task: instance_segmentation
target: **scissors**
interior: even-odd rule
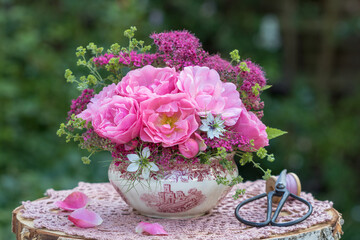
[[[275,186],[275,190],[268,193],[264,193],[251,198],[246,200],[242,202],[236,207],[235,211],[235,215],[238,220],[243,223],[251,226],[258,227],[263,227],[269,225],[282,227],[289,226],[296,224],[304,220],[309,217],[312,213],[313,209],[312,205],[304,199],[296,195],[289,192],[286,187],[286,174],[287,170],[284,169],[279,176],[276,182]],[[258,199],[265,197],[267,195],[267,216],[265,222],[252,222],[244,219],[240,216],[239,211],[242,206]],[[275,222],[284,204],[289,196],[290,196],[299,201],[307,205],[309,209],[307,213],[302,217],[292,221],[286,222]],[[273,199],[272,201],[273,196],[282,197],[272,217],[272,207]]]

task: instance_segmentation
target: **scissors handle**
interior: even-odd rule
[[[309,217],[312,213],[313,209],[312,205],[307,201],[305,199],[301,198],[294,194],[290,193],[288,195],[301,202],[308,206],[309,210],[308,211],[305,215],[300,218],[296,219],[292,221],[279,223],[280,222],[276,222],[276,219],[282,207],[281,202],[283,201],[284,197],[281,200],[274,214],[274,216],[271,221],[271,225],[276,226],[282,227],[289,226],[296,224],[304,220]],[[281,205],[281,208],[278,207]],[[276,214],[276,218],[275,216]]]
[[[271,212],[272,201],[272,197],[274,193],[275,192],[272,192],[268,193],[264,193],[251,198],[246,200],[242,202],[236,207],[235,212],[235,217],[241,222],[248,225],[256,227],[261,227],[265,226],[269,224],[271,220],[271,216],[272,210]],[[240,216],[239,212],[240,208],[246,204],[264,197],[267,196],[267,216],[265,221],[263,222],[252,222],[244,219]]]

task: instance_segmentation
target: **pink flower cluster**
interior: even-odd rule
[[[216,117],[220,116],[226,131],[237,133],[240,140],[233,144],[238,145],[245,144],[245,139],[253,139],[255,149],[268,145],[265,125],[252,113],[247,111],[234,84],[221,81],[218,72],[207,67],[193,66],[186,67],[180,72],[173,68],[157,68],[149,65],[131,71],[117,84],[113,84],[106,87],[92,98],[86,109],[76,116],[92,123],[94,130],[99,136],[108,139],[125,150],[133,150],[139,142],[159,145],[164,149],[177,149],[186,158],[194,158],[199,152],[207,149],[206,141],[201,137],[199,129],[203,120],[210,114]]]
[[[201,48],[201,44],[198,38],[197,38],[192,34],[187,31],[170,31],[172,32],[155,33],[150,36],[154,41],[155,45],[157,45],[160,58],[164,61],[167,66],[174,67],[178,70],[184,68],[182,67],[201,65],[202,61],[209,55]]]
[[[245,99],[244,104],[248,110],[252,109],[256,111],[260,110],[264,108],[264,102],[262,102],[259,95],[255,95],[253,91],[253,86],[254,88],[257,83],[261,89],[263,87],[266,85],[266,80],[265,75],[261,68],[260,67],[249,60],[247,61],[245,61],[245,62],[250,70],[249,72],[243,71],[239,74],[243,80],[243,82],[240,88],[240,90],[244,92],[246,96],[246,101]],[[263,114],[261,110],[259,113],[258,111],[258,117],[262,117]]]
[[[74,114],[76,115],[80,113],[84,110],[91,99],[94,95],[94,90],[92,89],[85,89],[79,97],[75,99],[73,99],[71,104],[70,109],[68,113],[68,121],[71,117],[73,113]]]

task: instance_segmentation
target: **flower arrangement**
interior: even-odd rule
[[[86,48],[78,46],[76,54],[78,58],[77,65],[86,67],[90,71],[88,75],[76,78],[70,70],[66,70],[65,77],[69,83],[76,83],[81,93],[79,97],[73,100],[70,109],[66,123],[62,123],[57,133],[59,136],[66,135],[67,141],[73,140],[79,142],[80,147],[89,151],[90,155],[82,158],[84,163],[89,163],[92,155],[99,151],[110,151],[117,165],[126,165],[129,173],[133,174],[135,180],[138,176],[147,180],[151,174],[173,168],[179,164],[192,164],[196,163],[209,164],[214,156],[222,159],[221,164],[227,167],[231,165],[225,155],[234,152],[238,156],[241,165],[251,163],[262,170],[265,178],[270,177],[270,170],[263,170],[254,159],[255,154],[261,159],[274,160],[273,154],[268,154],[264,147],[270,144],[268,140],[286,133],[277,129],[266,127],[262,121],[264,104],[259,96],[267,88],[265,75],[261,68],[250,60],[241,61],[238,49],[230,53],[231,61],[224,60],[218,55],[212,55],[205,51],[196,37],[187,31],[175,31],[151,34],[153,45],[144,45],[144,41],[137,40],[134,36],[136,28],[132,27],[123,33],[129,40],[129,44],[126,48],[114,43],[104,55],[104,49],[91,43]],[[234,184],[223,179],[219,179],[219,183]],[[156,47],[155,52],[150,52],[152,46]],[[90,59],[85,58],[89,53],[93,55]],[[235,182],[242,181],[240,176]]]

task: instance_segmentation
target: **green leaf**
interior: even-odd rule
[[[272,85],[266,85],[259,90],[263,91],[266,90],[272,87]]]
[[[278,137],[287,133],[288,132],[284,131],[274,128],[267,127],[266,130],[268,137],[269,140],[274,138]]]

